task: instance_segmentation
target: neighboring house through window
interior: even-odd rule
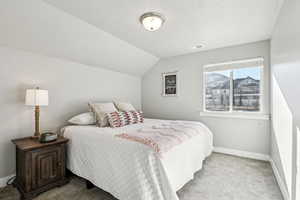
[[[263,100],[264,96],[263,91],[263,70],[264,72],[263,58],[254,58],[256,59],[243,60],[216,64],[212,64],[204,66],[203,83],[204,86],[203,91],[203,108],[204,112],[227,113],[263,113]]]

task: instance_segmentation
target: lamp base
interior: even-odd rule
[[[35,131],[34,135],[35,137],[39,137],[40,135],[40,129],[39,122],[40,112],[40,108],[39,106],[35,106]]]
[[[34,137],[35,137],[39,138],[41,134],[40,132],[35,132],[33,136]]]

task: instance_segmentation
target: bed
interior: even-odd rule
[[[70,139],[67,152],[67,166],[70,171],[79,176],[89,181],[98,187],[110,193],[119,200],[179,200],[176,192],[184,185],[193,178],[194,173],[200,170],[206,157],[211,154],[213,147],[213,136],[210,130],[203,124],[199,122],[149,119],[145,119],[144,123],[135,124],[117,128],[111,128],[109,127],[101,128],[94,126],[68,126],[63,129],[64,136]],[[174,147],[160,156],[148,146],[134,141],[124,139],[116,136],[124,133],[128,133],[146,128],[150,129],[156,126],[164,125],[173,126],[180,123],[189,124],[194,131],[197,130],[197,135]]]

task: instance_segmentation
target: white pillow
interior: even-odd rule
[[[82,113],[73,117],[67,121],[69,122],[69,123],[77,125],[89,125],[96,124],[96,120],[93,113],[91,112],[85,112],[87,113]]]
[[[89,103],[89,106],[91,110],[94,114],[96,118],[96,122],[99,127],[105,127],[109,125],[107,116],[105,115],[108,113],[110,113],[118,111],[114,105],[113,103]]]
[[[124,102],[115,102],[115,104],[118,110],[121,111],[125,112],[132,111],[136,111],[136,110],[133,106],[132,104]]]

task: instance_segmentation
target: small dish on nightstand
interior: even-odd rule
[[[44,132],[46,133],[42,133],[39,138],[39,141],[42,143],[52,142],[57,140],[58,136],[57,134],[50,132]]]

